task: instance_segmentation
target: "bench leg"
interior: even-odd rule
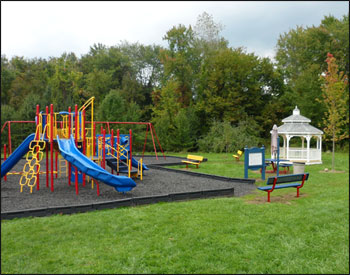
[[[267,202],[270,202],[270,193],[272,192],[267,191],[268,195],[268,199]]]
[[[197,163],[196,167],[197,165],[197,170],[199,168]]]
[[[297,196],[298,198],[300,194],[299,191],[300,188],[297,188]]]

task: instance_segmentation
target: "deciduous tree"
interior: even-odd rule
[[[332,171],[334,171],[334,160],[335,144],[336,142],[349,137],[348,127],[349,123],[349,96],[348,89],[346,89],[348,82],[347,76],[343,72],[339,72],[335,57],[328,52],[326,61],[328,65],[327,72],[321,77],[324,81],[324,85],[322,85],[322,95],[326,109],[325,115],[323,121],[325,126],[324,130],[326,137],[332,140]]]

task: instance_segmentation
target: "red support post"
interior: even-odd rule
[[[75,166],[75,186],[76,194],[77,196],[79,192],[78,181],[78,170]]]
[[[82,132],[83,138],[83,154],[86,155],[86,141],[85,124],[85,108],[82,112],[82,128],[83,134]],[[86,184],[86,175],[87,174],[83,173],[83,184],[84,188]]]
[[[149,128],[149,124],[147,124],[147,127],[146,132],[144,145],[142,155],[142,159],[144,156],[144,154],[146,146],[147,140],[147,136]]]
[[[152,140],[155,152],[156,156],[157,161],[158,159],[158,158],[155,144],[154,139],[152,127],[151,123],[149,123],[150,127],[150,131],[152,136]]]
[[[117,158],[118,162],[117,167],[118,168],[117,171],[117,175],[119,175],[119,166],[120,150],[120,144],[119,146],[120,142],[120,136],[119,129],[117,129]]]
[[[113,157],[115,155],[114,146],[114,131],[112,127],[111,134],[111,146],[112,148],[111,151]],[[113,174],[113,168],[111,168],[111,174]]]
[[[99,197],[100,194],[99,185],[98,181],[95,181],[97,189],[97,194]]]
[[[79,130],[77,126],[78,126],[78,108],[76,103],[75,108],[75,145],[78,146],[78,132]],[[75,186],[77,196],[79,192],[78,181],[78,170],[76,166],[75,168]]]
[[[9,157],[12,153],[12,149],[11,134],[11,122],[9,122],[8,125],[8,137],[9,153]]]
[[[7,157],[6,144],[4,144],[4,163],[6,161]],[[4,181],[7,181],[7,177],[5,174],[4,179]]]
[[[68,139],[70,139],[71,133],[71,108],[69,105],[68,110],[68,114],[69,112],[68,119]],[[70,161],[68,164],[68,183],[70,187],[71,184],[71,173],[72,169]]]
[[[46,147],[46,187],[49,188],[49,149],[48,145],[49,147],[49,142],[47,142]],[[47,105],[46,107],[46,125],[47,125],[49,118],[49,110]],[[47,139],[48,137],[48,128],[46,128],[46,132],[45,134]]]
[[[150,123],[151,127],[152,127],[157,140],[159,146],[162,152],[164,159],[166,159],[162,148],[158,139],[156,132],[152,123]]]
[[[78,146],[78,132],[79,130],[77,126],[78,126],[78,108],[76,103],[75,108],[75,145]]]
[[[54,190],[54,185],[53,162],[53,135],[54,117],[53,108],[53,104],[51,104],[50,107],[50,141],[51,159],[51,168],[50,166],[51,172],[51,192],[55,191]]]
[[[1,134],[2,132],[5,128],[6,126],[9,122],[10,121],[6,121],[2,127],[1,130]]]
[[[105,169],[105,129],[103,129],[103,137],[102,146],[103,154],[102,152],[103,157],[102,162],[102,168]]]
[[[38,168],[37,166],[36,177],[36,189],[39,190],[40,188],[39,166]],[[39,117],[40,109],[39,105],[36,105],[36,129],[39,124]],[[38,140],[40,139],[40,133],[36,131],[37,133],[36,138],[35,136],[36,140]],[[37,159],[38,157],[38,152],[37,154]],[[39,149],[36,151],[39,152]]]

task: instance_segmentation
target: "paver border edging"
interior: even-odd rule
[[[95,203],[57,207],[53,207],[34,209],[15,211],[1,212],[1,220],[10,220],[15,218],[32,217],[41,217],[59,214],[68,214],[83,213],[96,210],[111,209],[122,207],[138,206],[152,204],[160,202],[171,202],[192,200],[197,199],[212,198],[220,196],[221,197],[230,197],[234,195],[234,188],[207,190],[177,193],[173,193],[162,195],[140,197]]]

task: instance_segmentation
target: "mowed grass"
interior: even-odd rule
[[[266,192],[257,192],[241,198],[220,198],[156,204],[144,206],[97,211],[89,213],[38,218],[27,218],[3,221],[1,225],[1,273],[282,273],[286,274],[309,273],[324,273],[349,274],[349,156],[345,153],[336,154],[336,169],[342,173],[324,173],[323,169],[331,167],[331,154],[323,153],[323,165],[306,166],[305,170],[310,173],[310,178],[302,189],[300,198],[295,198],[295,189],[284,189],[273,192],[271,196],[272,203],[266,203]],[[234,160],[230,154],[198,154],[208,158],[208,162],[202,163],[199,169],[190,169],[198,172],[243,178],[243,158],[240,164]],[[259,179],[260,173],[249,171],[249,177]],[[266,181],[257,181],[257,185],[264,185]]]

